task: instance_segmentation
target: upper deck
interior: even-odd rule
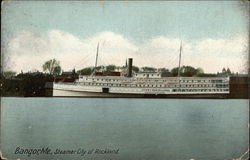
[[[129,77],[115,76],[84,76],[80,75],[79,78],[78,82],[91,82],[110,83],[142,83],[140,82],[147,83],[170,83],[168,84],[175,83],[189,84],[208,83],[229,83],[229,77],[169,77],[151,78],[133,77],[127,78]]]

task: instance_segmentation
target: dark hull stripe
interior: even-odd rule
[[[64,91],[66,90],[62,90],[60,91],[70,92],[74,93],[75,92],[87,94],[88,95],[79,95],[61,96],[52,96],[55,97],[73,97],[98,98],[190,98],[205,99],[203,98],[212,99],[221,99],[228,98],[228,94],[156,94],[158,95],[152,94],[137,94],[119,93],[110,93],[94,92],[78,91],[70,90]],[[59,90],[61,89],[56,89]]]

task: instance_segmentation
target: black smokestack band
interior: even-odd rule
[[[132,67],[133,59],[131,58],[127,59],[129,60],[128,63],[128,77],[132,77]]]

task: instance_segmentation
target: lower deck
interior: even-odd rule
[[[230,92],[228,87],[221,88],[213,87],[194,87],[189,88],[179,87],[175,88],[165,87],[149,87],[145,86],[141,87],[137,87],[129,86],[131,87],[119,86],[107,86],[87,85],[83,85],[80,83],[54,83],[53,86],[53,96],[57,96],[58,91],[62,92],[65,91],[65,95],[67,92],[76,92],[80,94],[81,92],[86,93],[92,93],[96,94],[99,93],[103,95],[108,94],[118,94],[116,95],[122,94],[143,95],[178,95],[182,94],[187,95],[211,95],[216,94],[214,95],[223,94],[229,94],[229,91]]]

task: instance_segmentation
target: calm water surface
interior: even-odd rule
[[[165,159],[178,160],[187,160],[191,159],[200,160],[224,160],[237,158],[247,150],[248,146],[248,118],[249,120],[248,100],[243,100],[239,99],[235,100],[172,99],[134,99],[70,98],[2,98],[1,143],[1,150],[7,158],[11,159],[40,160],[44,159],[49,160],[120,160],[161,160]],[[80,149],[119,149],[119,154],[95,154],[82,156],[77,154],[69,155],[33,155],[29,157],[26,155],[14,154],[16,147],[29,148],[35,148],[48,147],[54,151],[58,148],[66,150],[82,148]]]

